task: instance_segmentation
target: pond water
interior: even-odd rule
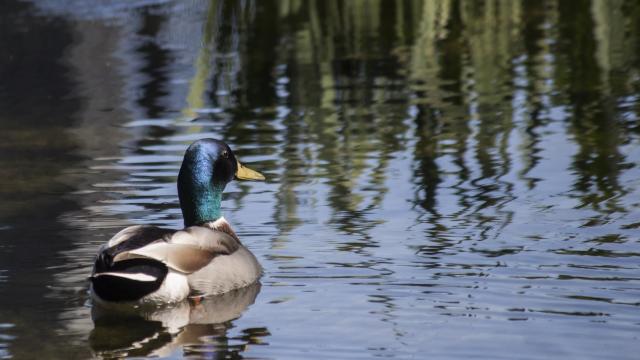
[[[630,0],[556,1],[289,1],[2,0],[0,8],[0,358],[33,359],[119,358],[123,357],[297,359],[437,358],[550,359],[637,359],[640,341],[640,3]],[[152,312],[123,315],[99,314],[90,305],[87,280],[97,248],[119,229],[134,224],[182,227],[175,183],[183,152],[191,141],[208,136],[226,140],[245,163],[267,175],[267,182],[232,182],[222,202],[225,216],[266,269],[261,284],[195,305],[186,303]]]

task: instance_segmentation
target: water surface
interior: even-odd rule
[[[432,358],[571,359],[636,358],[640,347],[640,122],[640,5],[631,0],[555,1],[154,1],[6,1],[0,2],[0,328],[0,358],[113,358],[122,357],[306,359]],[[88,299],[87,280],[97,248],[122,227],[137,224],[182,227],[175,183],[183,152],[190,142],[205,137],[225,139],[245,163],[267,175],[267,182],[233,182],[227,188],[222,209],[246,245],[255,253],[266,270],[261,285],[202,302],[130,314],[96,314]]]

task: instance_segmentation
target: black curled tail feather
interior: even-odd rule
[[[108,269],[113,265],[113,256],[111,256],[107,251],[103,251],[98,254],[98,255],[95,261],[94,268],[94,274],[109,271]]]

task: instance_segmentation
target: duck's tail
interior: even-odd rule
[[[89,278],[92,284],[92,290],[101,300],[112,302],[122,302],[135,301],[139,300],[145,296],[154,292],[159,289],[167,275],[168,269],[166,265],[156,260],[145,258],[136,258],[116,262],[111,264],[106,263],[96,267],[96,272]],[[98,258],[98,262],[102,259]]]

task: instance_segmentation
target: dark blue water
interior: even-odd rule
[[[0,358],[47,359],[144,357],[259,359],[481,358],[504,359],[635,359],[640,349],[640,6],[634,1],[250,1],[3,1],[0,11]],[[189,143],[208,136],[226,140],[244,162],[268,176],[266,183],[230,183],[222,203],[225,216],[266,269],[260,285],[195,304],[187,303],[154,311],[116,315],[99,313],[90,306],[87,280],[97,248],[119,229],[133,224],[182,225],[175,183],[182,155]]]

